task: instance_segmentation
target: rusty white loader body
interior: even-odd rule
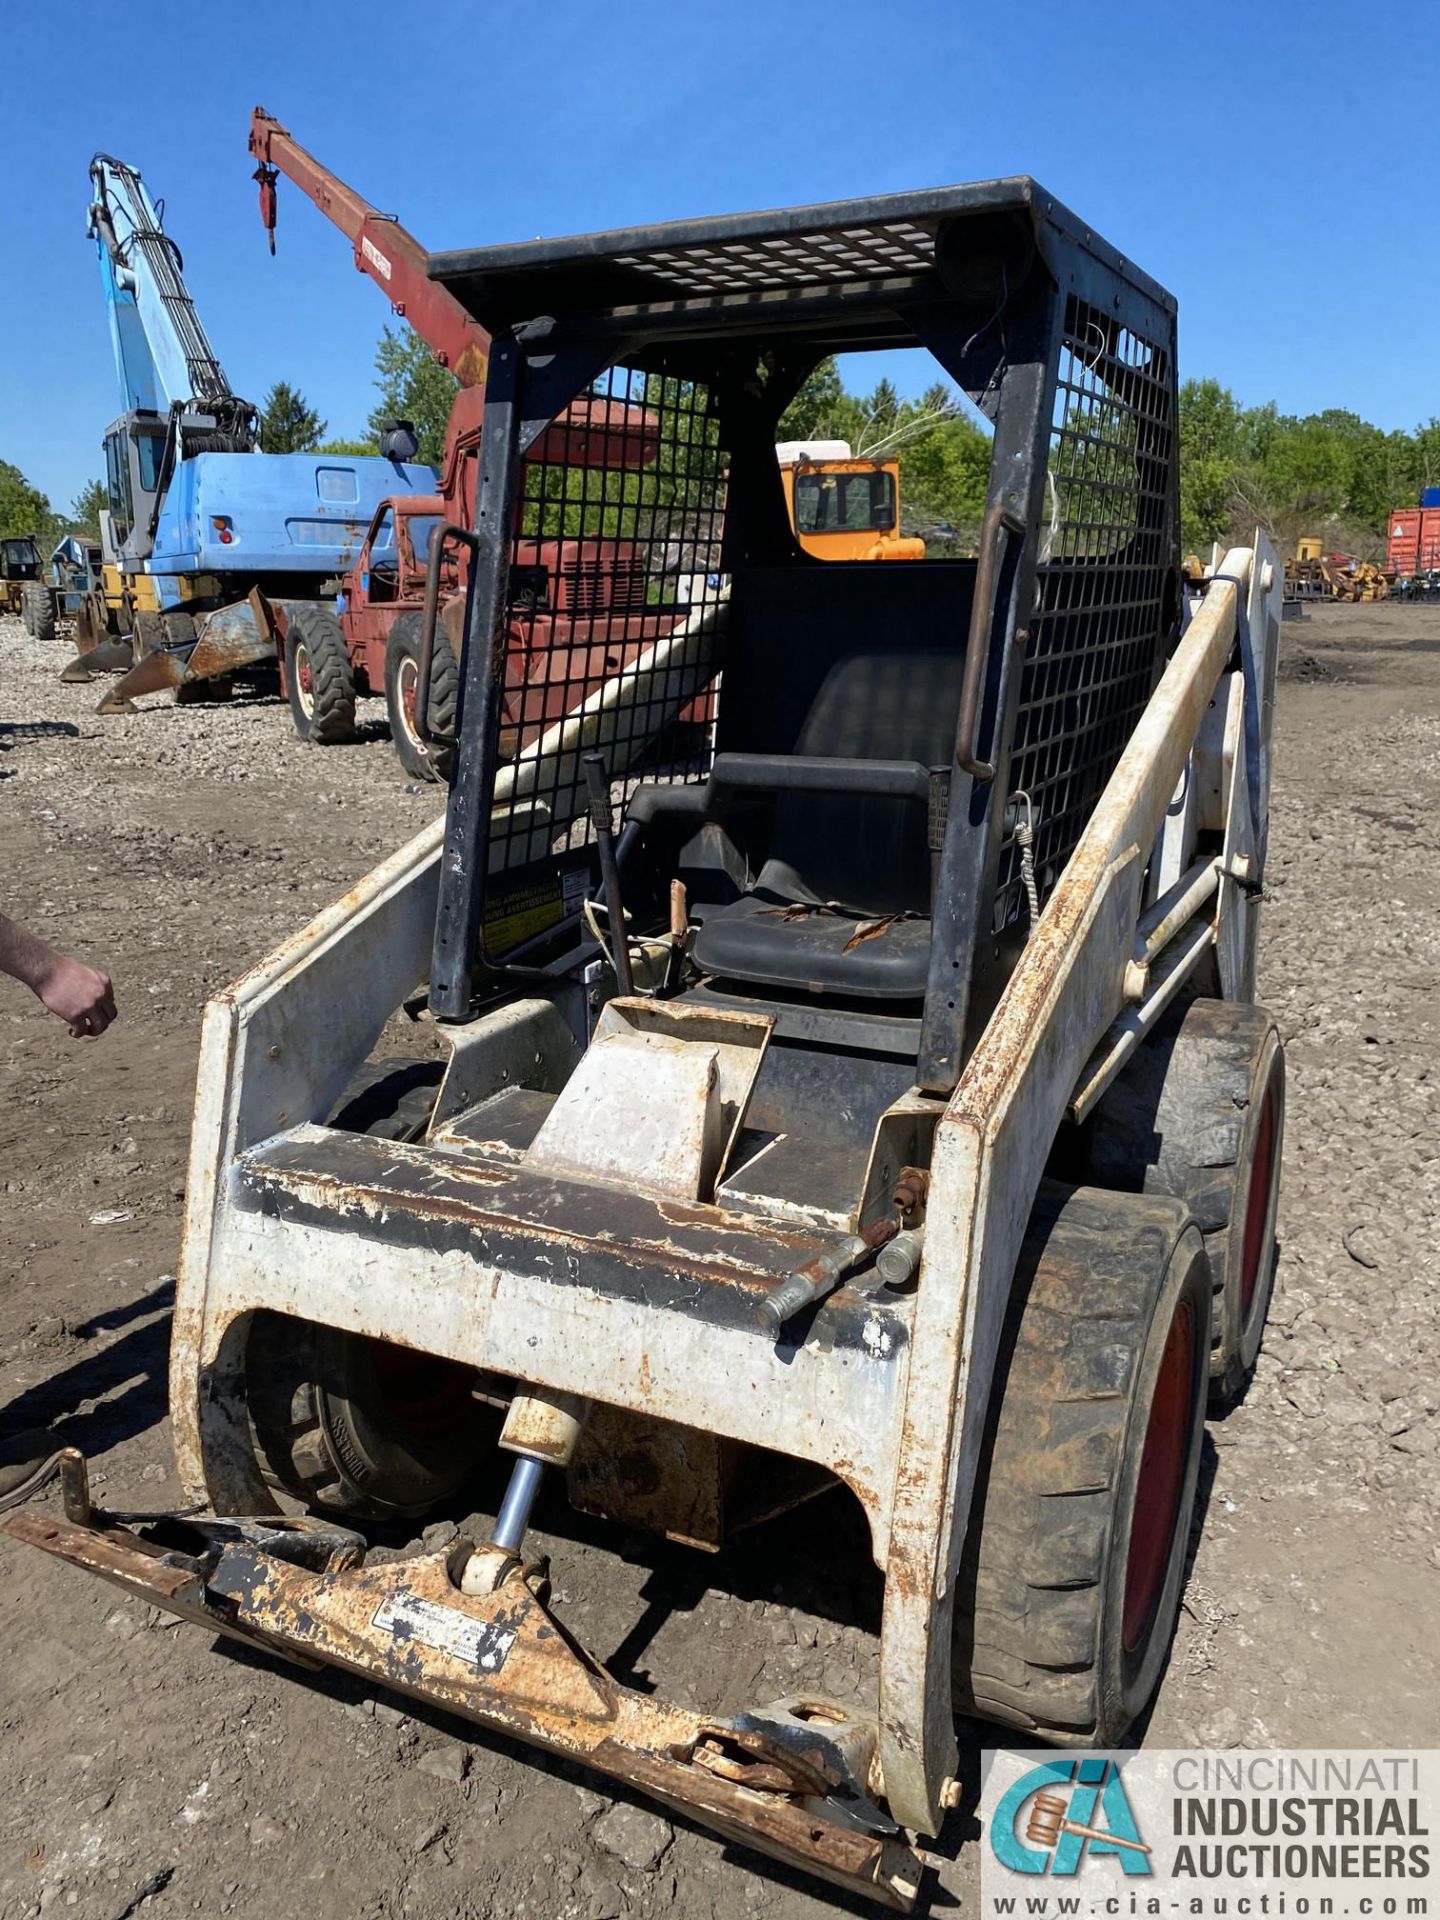
[[[1264,1083],[1269,1145],[1240,1142],[1235,1207],[1205,1218],[1182,1169],[1124,1157],[1140,1062],[1194,1057],[1196,1022],[1267,1031],[1252,1002],[1282,574],[1264,540],[1227,553],[1191,607],[1181,606],[1175,497],[1173,302],[1028,181],[452,256],[436,268],[494,336],[455,770],[448,813],[212,1002],[205,1015],[170,1369],[175,1445],[188,1496],[215,1518],[125,1528],[92,1511],[73,1462],[64,1519],[21,1513],[7,1530],[225,1633],[368,1676],[617,1777],[730,1837],[903,1910],[919,1885],[913,1835],[935,1833],[958,1795],[955,1702],[1046,1739],[1113,1740],[1155,1685],[1177,1606],[1207,1375],[1259,1337],[1269,1273],[1226,1274],[1227,1248],[1272,1232],[1280,1097]],[[523,1543],[538,1478],[549,1468],[586,1510],[702,1545],[837,1482],[860,1504],[883,1589],[873,1702],[866,1711],[813,1694],[717,1716],[628,1689],[568,1634]],[[796,550],[773,466],[778,413],[819,356],[919,339],[993,417],[992,507],[975,561],[832,569]],[[648,542],[657,581],[690,582],[666,635],[528,747],[500,752],[495,647],[511,540],[554,532]],[[1111,1405],[1115,1482],[1054,1581],[1007,1573],[995,1504],[1047,1486],[1069,1443],[1058,1415],[1016,1442],[1004,1412],[1030,1394],[1048,1408]],[[642,404],[662,422],[659,470],[605,493],[573,468],[564,527],[522,454],[586,386]],[[1038,1335],[1021,1310],[1061,1274],[1070,1294],[1180,1301],[1111,1354],[1103,1392],[1058,1387],[1082,1340],[1022,1379]],[[370,1565],[361,1520],[454,1496],[484,1444],[518,1463],[496,1522],[437,1552]],[[365,1125],[353,1091],[385,1028],[425,984],[447,1058],[408,1122]],[[430,1426],[412,1431],[384,1364],[417,1367]],[[1135,1515],[1159,1490],[1171,1504],[1153,1545]],[[856,869],[805,865],[821,842]],[[1178,1066],[1155,1097],[1182,1099]]]

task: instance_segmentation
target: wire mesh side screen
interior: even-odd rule
[[[1035,868],[1043,897],[1057,880],[1152,692],[1163,662],[1172,610],[1176,458],[1172,340],[1152,341],[1118,325],[1115,318],[1071,295],[1068,300],[1052,417],[1045,520],[1041,531],[1040,604],[1022,670],[1010,767],[1010,792],[1028,792],[1033,807]],[[1001,852],[994,917],[996,931],[1020,917],[1025,899],[1018,848],[1008,833]]]
[[[517,531],[512,542],[499,763],[492,816],[487,949],[498,956],[543,925],[553,904],[574,911],[589,879],[594,830],[589,818],[584,757],[599,753],[606,765],[616,826],[641,782],[694,783],[709,773],[727,583],[719,572],[726,462],[707,389],[664,373],[616,365],[549,428],[523,466]]]

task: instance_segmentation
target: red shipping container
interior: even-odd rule
[[[1420,543],[1422,509],[1416,507],[1393,510],[1390,516],[1387,551],[1387,571],[1402,575],[1412,575],[1417,571]],[[1440,513],[1435,518],[1440,522]]]
[[[1409,575],[1440,569],[1440,508],[1413,508],[1394,509],[1390,517],[1388,536],[1386,570],[1394,574]]]

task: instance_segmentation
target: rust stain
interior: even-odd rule
[[[289,1558],[283,1529],[275,1530],[273,1551],[233,1537],[196,1555],[171,1547],[163,1552],[129,1529],[97,1523],[92,1529],[22,1511],[7,1517],[2,1530],[208,1628],[306,1660],[333,1665],[610,1774],[732,1839],[899,1911],[909,1911],[918,1889],[920,1862],[908,1848],[879,1833],[832,1821],[817,1800],[833,1783],[815,1755],[791,1753],[757,1735],[619,1685],[562,1629],[520,1575],[485,1597],[462,1595],[455,1582],[472,1545],[463,1539],[445,1552],[375,1567],[329,1565],[318,1573]],[[199,1524],[189,1529],[199,1548],[218,1533]],[[184,1537],[184,1523],[172,1523],[170,1538]]]

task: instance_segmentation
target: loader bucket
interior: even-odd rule
[[[103,641],[80,652],[67,664],[60,677],[63,684],[82,684],[88,682],[94,672],[123,672],[132,665],[133,657],[132,642],[127,638],[116,638]]]
[[[155,650],[144,657],[107,693],[97,709],[100,714],[132,712],[134,698],[215,678],[245,666],[259,664],[274,657],[274,644],[257,621],[249,603],[239,603],[208,615],[195,642]]]

